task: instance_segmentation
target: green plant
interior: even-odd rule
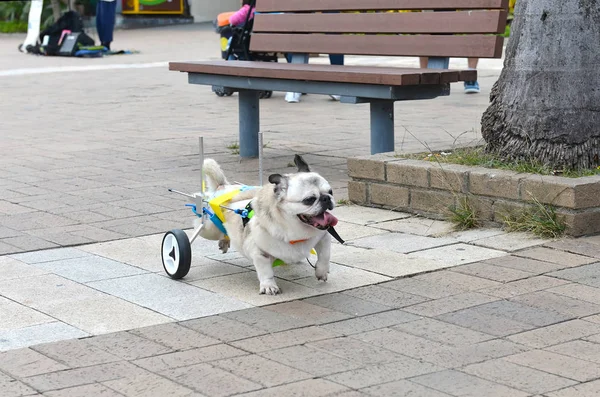
[[[558,170],[547,166],[535,160],[506,160],[493,153],[486,152],[483,146],[458,148],[447,151],[432,151],[413,154],[402,155],[401,157],[424,160],[434,162],[441,164],[448,163],[472,166],[480,166],[488,168],[501,169],[509,170],[522,173],[530,173],[544,175],[559,175],[567,177],[578,177],[595,175],[600,174],[600,168],[590,169],[562,169]]]
[[[346,205],[350,205],[351,203],[351,201],[347,199],[339,199],[337,202],[338,205],[342,206]]]
[[[526,232],[531,232],[543,238],[555,238],[559,237],[564,233],[566,226],[562,220],[558,216],[553,206],[542,204],[537,199],[533,199],[534,202],[532,207],[515,214],[505,214],[503,222],[507,231]]]
[[[449,207],[450,214],[449,219],[455,226],[455,230],[465,230],[474,228],[479,226],[479,223],[476,211],[470,203],[467,197],[460,197],[456,205]]]
[[[0,21],[0,33],[21,33],[26,32],[28,27],[28,23],[27,22],[17,21]]]
[[[0,2],[0,20],[4,22],[14,22],[16,24],[9,24],[7,29],[14,29],[21,26],[17,22],[22,22],[27,26],[28,17],[31,1],[10,1],[8,2]],[[41,29],[43,29],[55,22],[52,11],[52,5],[49,1],[44,3],[41,18]],[[67,3],[59,2],[61,9],[61,13],[66,11],[68,8]]]

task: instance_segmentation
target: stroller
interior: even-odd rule
[[[220,14],[214,24],[216,33],[220,33],[221,43],[221,55],[223,60],[234,61],[238,60],[247,61],[272,62],[277,62],[278,58],[277,53],[266,53],[252,52],[249,50],[253,24],[254,20],[250,20],[250,14],[249,12],[245,22],[242,26],[233,26],[229,25],[229,16],[234,13],[226,13]],[[218,97],[231,96],[236,90],[224,87],[213,86],[213,91]],[[272,95],[272,91],[260,91],[259,98],[270,98]],[[251,8],[254,7],[255,2],[252,2]]]

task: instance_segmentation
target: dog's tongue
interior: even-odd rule
[[[335,216],[328,212],[324,212],[323,214],[313,217],[312,218],[313,223],[317,224],[318,226],[325,227],[332,227],[337,225],[338,221],[338,220]]]

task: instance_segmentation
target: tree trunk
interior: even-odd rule
[[[59,0],[51,0],[51,3],[53,18],[55,22],[60,18],[61,14],[61,8]]]
[[[600,0],[518,0],[506,53],[504,68],[490,95],[491,103],[482,118],[482,134],[490,151],[495,152],[508,159],[536,160],[556,168],[593,168],[600,163]]]

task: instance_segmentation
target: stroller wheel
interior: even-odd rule
[[[273,91],[266,91],[265,96],[265,98],[271,98],[273,93]]]
[[[259,98],[261,99],[270,98],[272,95],[272,91],[260,91],[259,94]]]
[[[222,97],[226,94],[221,90],[216,90],[214,91],[217,96]]]
[[[224,95],[227,96],[232,96],[234,92],[233,90],[229,89],[224,89]]]

